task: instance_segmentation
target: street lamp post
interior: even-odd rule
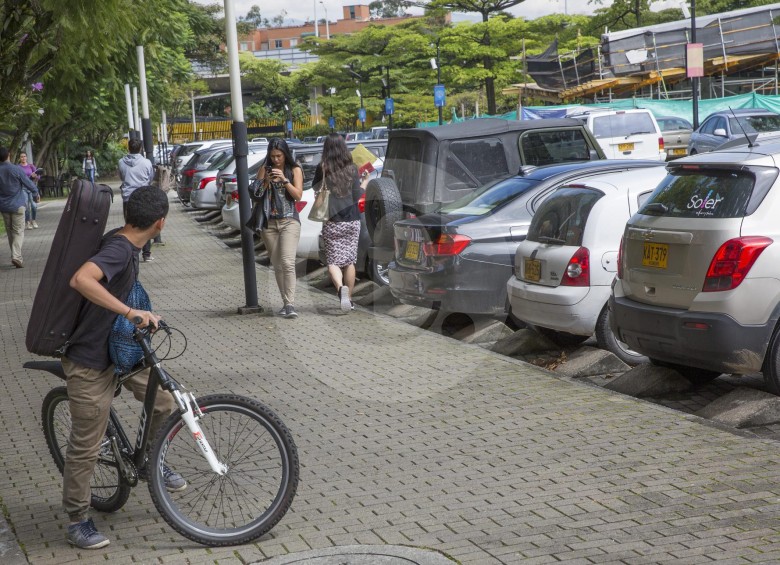
[[[437,71],[437,84],[434,90],[434,99],[435,103],[438,108],[438,124],[443,125],[443,102],[444,90],[441,81],[440,54],[440,46],[439,48],[440,38],[437,38],[435,43],[436,49],[436,58],[431,60],[431,67]],[[441,100],[437,100],[439,96],[441,96]]]
[[[391,86],[390,79],[389,70],[389,66],[385,66],[386,78],[382,80],[386,90],[385,108],[386,110],[385,112],[388,117],[388,129],[391,130],[393,129],[393,116],[394,110],[388,113],[388,100],[392,106]]]
[[[317,0],[313,0],[314,16],[314,27],[315,37],[319,37],[319,31],[317,17]]]
[[[365,130],[365,111],[362,94],[362,83],[363,77],[352,69],[351,67],[347,67],[347,71],[356,78],[356,82],[358,83],[358,89],[356,89],[356,93],[360,100],[360,107],[359,116],[361,123],[361,131],[364,132]]]
[[[287,135],[288,139],[292,139],[293,129],[292,115],[290,105],[289,99],[287,99],[287,104],[286,102],[284,106],[287,116],[287,124],[286,122],[287,130]]]
[[[327,12],[327,8],[326,6],[322,0],[320,0],[321,1],[319,3],[323,6],[325,17],[326,39],[328,40],[330,39],[329,30],[329,24]]]
[[[328,89],[330,96],[330,111],[329,124],[330,132],[333,133],[335,129],[335,121],[333,113],[333,101],[332,97],[335,95],[336,91],[335,87],[331,87]]]

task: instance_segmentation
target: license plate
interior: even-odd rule
[[[633,143],[620,143],[622,144],[618,144],[618,150],[622,152],[629,151],[633,151],[634,149],[635,144]]]
[[[420,251],[420,243],[415,241],[407,241],[404,256],[405,260],[419,261]]]
[[[667,268],[668,250],[668,244],[651,243],[645,242],[642,262],[643,266],[655,267],[665,269]]]
[[[527,280],[536,282],[540,280],[541,276],[541,261],[536,259],[524,258],[524,278]]]
[[[675,155],[687,155],[687,149],[683,148],[678,148],[680,149],[672,149],[672,154]]]

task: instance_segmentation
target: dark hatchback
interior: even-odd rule
[[[560,184],[603,173],[639,168],[663,166],[664,162],[636,160],[600,160],[523,168],[518,175],[485,186],[461,199],[444,206],[437,212],[394,223],[395,257],[389,266],[390,289],[394,297],[404,303],[459,313],[500,315],[509,312],[505,282],[512,276],[516,246],[525,239],[532,216],[542,201]]]

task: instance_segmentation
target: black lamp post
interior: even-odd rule
[[[359,115],[361,123],[361,132],[365,132],[365,111],[363,99],[362,94],[362,83],[363,77],[350,67],[346,69],[350,74],[354,76],[358,85],[358,89],[356,89],[356,93],[360,100],[360,111]]]
[[[386,66],[385,69],[386,75],[386,79],[382,79],[386,90],[386,95],[385,99],[391,99],[391,87],[389,71],[389,66]],[[393,112],[387,114],[388,118],[388,129],[391,130],[393,129]],[[387,101],[386,103],[386,109],[387,107]]]
[[[436,55],[435,59],[431,61],[431,65],[437,72],[437,87],[441,87],[441,78],[440,55],[440,49],[439,45],[440,41],[440,38],[437,38],[435,43],[436,49]],[[438,124],[441,125],[443,124],[443,104],[437,104],[438,110]]]

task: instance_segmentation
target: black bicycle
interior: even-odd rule
[[[296,446],[288,429],[274,412],[258,401],[233,394],[217,394],[196,398],[164,370],[151,342],[152,332],[148,329],[136,329],[135,338],[144,350],[144,361],[141,366],[118,380],[116,395],[120,393],[123,383],[146,367],[151,369],[134,446],[125,432],[113,406],[91,484],[91,506],[99,511],[114,512],[127,502],[131,490],[139,481],[138,468],[145,468],[151,497],[156,507],[168,524],[185,537],[208,546],[223,546],[252,542],[272,529],[282,518],[290,507],[296,492],[299,478],[299,464]],[[61,386],[51,390],[44,399],[42,409],[43,432],[52,456],[59,470],[63,471],[71,423],[67,387]],[[158,384],[174,396],[178,409],[161,427],[148,452],[144,448],[150,433],[151,419]],[[174,470],[186,479],[187,487],[179,492],[168,492],[163,473],[164,466]],[[25,368],[47,371],[63,379],[65,375],[59,361],[32,361],[24,364]],[[170,347],[171,328],[161,323]]]

